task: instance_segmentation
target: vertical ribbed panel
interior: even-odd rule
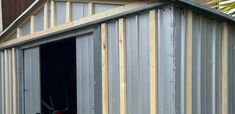
[[[41,102],[40,85],[40,63],[39,47],[35,47],[30,49],[24,50],[24,96],[25,102],[24,100],[25,106],[25,114],[33,114],[40,113],[41,111]]]
[[[31,26],[30,28],[31,24],[29,19],[20,29],[21,30],[20,33],[21,36],[29,35],[30,34]]]
[[[80,37],[77,37],[76,41],[77,63],[77,109],[79,114],[95,114],[95,103],[94,98],[95,100],[94,91],[95,82],[94,79],[94,54],[93,35],[91,34],[83,36]]]
[[[8,67],[9,81],[9,103],[10,107],[9,105],[10,114],[13,114],[13,82],[12,67],[12,54],[11,49],[8,49]]]
[[[105,11],[110,10],[114,8],[116,8],[122,5],[108,4],[100,4],[96,3],[95,5],[94,3],[94,13],[97,14],[95,13],[100,13]]]
[[[193,114],[219,114],[221,101],[220,100],[220,84],[221,86],[220,77],[220,64],[220,57],[221,53],[220,52],[221,46],[220,41],[221,43],[221,24],[215,21],[207,19],[205,17],[195,14],[194,13],[193,24],[193,58]]]
[[[72,20],[75,20],[83,18],[87,16],[88,16],[88,3],[73,2],[71,4],[72,11],[71,9],[72,13]]]
[[[145,14],[137,15],[133,17],[130,17],[126,19],[126,39],[127,45],[126,43],[127,53],[127,113],[130,114],[149,114],[150,112],[150,62],[149,64],[150,60],[149,54],[150,50],[149,43],[150,36],[149,35],[149,16],[146,12]]]
[[[0,71],[1,77],[1,108],[2,106],[1,110],[2,108],[1,113],[4,114],[5,114],[5,76],[4,63],[5,65],[4,56],[4,52],[2,51],[0,52],[1,56],[0,54],[1,58],[0,57],[1,61],[0,63],[1,65],[1,73]]]
[[[228,95],[229,100],[228,102],[229,108],[228,106],[229,110],[229,114],[234,114],[235,112],[235,107],[234,109],[235,103],[235,89],[234,91],[235,83],[235,69],[234,71],[235,65],[235,58],[234,60],[235,56],[235,34],[234,30],[235,31],[234,27],[229,26],[231,27],[229,27],[229,31],[228,38],[229,36],[228,43],[229,41],[228,51],[229,55],[228,60],[229,61],[228,66],[229,70],[228,85],[229,89],[228,87],[229,97]]]
[[[35,30],[36,32],[39,31],[43,30],[44,26],[44,16],[43,18],[44,14],[44,9],[40,10],[35,16]]]
[[[112,114],[119,114],[120,107],[119,106],[120,103],[119,102],[120,99],[119,94],[120,85],[119,84],[119,49],[118,45],[119,41],[118,36],[118,23],[117,21],[113,21],[115,22],[108,23],[108,31],[107,29],[108,35],[107,39],[108,41],[108,64],[109,72],[108,70],[109,88],[109,113]]]
[[[56,17],[56,25],[58,25],[62,24],[66,22],[66,2],[56,2],[55,7],[56,12],[55,10],[56,14],[55,15]]]
[[[176,114],[185,114],[185,107],[184,109],[185,103],[185,83],[185,77],[184,79],[185,73],[185,42],[186,28],[186,24],[185,20],[186,20],[185,10],[177,9],[176,8],[174,12],[175,22],[175,30],[174,35],[176,39],[175,43],[175,61],[176,67],[175,74],[176,72],[175,81],[175,102]]]
[[[173,36],[173,32],[174,32],[172,24],[174,23],[173,20],[173,9],[168,8],[166,9],[161,9],[160,8],[158,17],[159,24],[158,28],[159,28],[158,50],[159,54],[158,60],[159,64],[158,71],[158,97],[159,101],[158,108],[159,109],[158,113],[161,114],[175,114],[175,97],[174,99],[175,91],[175,62],[175,54],[174,50],[175,44],[175,40]]]

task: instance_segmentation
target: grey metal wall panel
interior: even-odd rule
[[[159,29],[158,34],[159,32],[158,38],[159,36],[158,43],[158,92],[158,110],[159,108],[158,113],[161,114],[175,114],[175,97],[174,99],[175,91],[175,62],[175,53],[174,55],[175,40],[173,36],[173,9],[171,8],[167,8],[165,9],[159,9],[158,12],[158,21],[159,25],[158,27]]]
[[[228,95],[229,101],[228,101],[229,114],[234,114],[235,112],[234,105],[235,107],[235,92],[234,88],[235,84],[234,81],[235,83],[235,69],[234,71],[235,65],[235,58],[234,60],[235,56],[235,35],[234,31],[235,31],[234,27],[230,26],[229,29],[229,42],[228,51],[229,55],[228,59],[229,61],[228,65],[229,71],[228,70],[229,75],[228,80],[228,88],[229,86],[228,90],[229,94]]]
[[[184,85],[185,79],[185,52],[185,37],[186,31],[185,27],[186,23],[185,22],[186,18],[185,11],[181,9],[175,9],[174,13],[175,23],[175,30],[174,35],[176,39],[175,52],[176,71],[175,82],[175,102],[176,114],[184,114],[185,108],[184,110],[185,102],[185,83]]]
[[[23,36],[31,34],[30,33],[31,27],[31,23],[29,19],[21,28],[20,31],[20,35]]]
[[[101,4],[95,3],[94,6],[94,12],[95,14],[99,13],[112,9],[116,8],[122,5],[110,4]]]
[[[95,106],[94,99],[95,98],[94,93],[95,90],[94,89],[95,84],[94,77],[94,59],[93,36],[94,35],[90,34],[88,35],[77,37],[76,43],[77,59],[77,107],[78,113],[85,114],[94,114],[95,110]]]
[[[55,18],[56,22],[56,25],[58,25],[62,24],[66,22],[66,2],[59,1],[61,2],[56,2],[55,5],[56,5],[55,8],[56,12],[55,10],[56,14],[55,13],[56,16],[56,20]]]
[[[5,74],[4,63],[5,65],[4,56],[4,52],[2,51],[0,52],[1,56],[1,64],[0,62],[1,66],[1,73],[0,71],[1,75],[1,89],[2,87],[1,92],[2,96],[1,97],[1,102],[2,106],[1,104],[2,108],[1,113],[4,114],[5,114]]]
[[[10,112],[10,114],[13,114],[13,82],[12,67],[12,53],[11,49],[8,49],[8,66],[9,80],[9,102],[10,108],[9,106]]]
[[[23,68],[24,70],[23,66],[24,68],[23,51],[19,49],[16,49],[16,66],[17,64],[16,69],[17,67],[16,71],[17,70],[16,74],[17,72],[17,78],[16,76],[17,82],[16,80],[17,84],[17,110],[18,114],[24,114],[24,73],[22,72],[24,72]]]
[[[108,43],[108,70],[109,94],[109,113],[112,114],[119,114],[120,106],[119,100],[120,100],[119,92],[120,88],[119,80],[119,49],[118,28],[118,23],[117,21],[113,21],[115,22],[108,23]]]
[[[194,14],[193,17],[193,51],[193,114],[219,114],[220,110],[220,67],[220,56],[220,52],[221,44],[220,46],[221,32],[221,24],[219,24],[219,22],[211,20],[197,14]]]
[[[41,113],[41,102],[40,85],[40,59],[39,47],[37,47],[33,48],[24,50],[24,88],[25,110],[25,114],[32,114]]]
[[[44,9],[41,9],[35,16],[35,29],[36,33],[38,31],[40,31],[44,29]]]
[[[148,114],[150,111],[150,87],[149,83],[150,79],[150,73],[149,75],[150,67],[149,69],[150,64],[150,60],[149,53],[150,52],[149,45],[149,16],[146,12],[145,14],[137,15],[126,19],[126,27],[127,57],[127,108],[128,114],[141,114],[145,113]]]
[[[71,12],[72,16],[72,20],[75,20],[83,18],[87,16],[88,16],[88,3],[73,2],[71,4],[71,8],[72,14]]]

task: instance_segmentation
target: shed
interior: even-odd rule
[[[76,0],[34,0],[36,1],[0,34],[0,110],[1,114],[55,114],[61,112],[68,114],[234,114],[235,96],[234,84],[235,78],[235,37],[235,19],[227,15],[196,2],[188,0]]]

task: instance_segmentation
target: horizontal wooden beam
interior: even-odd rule
[[[113,9],[106,12],[101,13],[87,17],[86,17],[82,19],[70,22],[60,25],[57,26],[49,29],[38,32],[25,36],[23,36],[17,39],[12,40],[5,42],[0,45],[0,49],[15,45],[25,42],[31,41],[34,40],[39,39],[44,36],[49,34],[61,31],[77,26],[85,24],[94,22],[98,20],[104,19],[108,17],[109,17],[122,13],[130,11],[134,9],[142,8],[144,6],[148,5],[148,2],[136,2],[125,6]]]

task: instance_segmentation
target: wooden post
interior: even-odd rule
[[[94,3],[90,2],[88,4],[88,16],[94,15],[93,14],[93,4]]]
[[[120,114],[126,114],[127,108],[126,110],[127,105],[126,107],[127,102],[126,101],[127,97],[126,92],[127,81],[126,76],[126,45],[125,28],[125,22],[123,18],[119,19],[119,65],[120,75],[119,73],[120,77]]]
[[[8,65],[9,67],[8,62],[8,51],[6,48],[4,51],[4,60],[5,74],[5,112],[6,114],[10,114],[10,101],[9,98],[10,100],[9,91],[9,70]]]
[[[221,110],[222,111],[221,114],[228,114],[228,27],[227,23],[223,23],[222,34],[222,47],[221,51],[222,50],[221,54],[222,58],[221,65],[222,63],[221,74],[221,83],[222,81],[221,87],[222,85],[221,89],[222,89],[221,93],[222,99],[221,104],[222,102],[221,107],[222,105]]]
[[[150,114],[157,114],[158,112],[158,106],[157,102],[158,100],[157,81],[158,80],[157,77],[158,77],[157,72],[158,72],[157,65],[158,64],[157,60],[158,56],[157,51],[157,34],[157,15],[156,10],[152,10],[149,12],[150,18]]]
[[[48,20],[49,22],[48,18],[49,14],[48,13],[49,9],[48,8],[48,2],[49,1],[45,2],[44,9],[44,30],[48,29],[48,25],[49,23]]]
[[[68,0],[66,4],[66,22],[70,22],[72,17],[71,16],[71,2],[72,1]]]
[[[53,0],[51,0],[51,28],[55,27],[55,16],[56,18],[55,9],[56,11],[55,6],[55,1]]]
[[[105,23],[101,24],[101,38],[102,42],[101,40],[102,45],[101,43],[102,49],[101,51],[102,55],[102,114],[106,114],[110,113],[108,111],[108,62],[107,47],[107,25],[108,24]]]
[[[16,33],[17,31],[17,38],[20,38],[21,34],[21,30],[20,29],[22,28],[17,28]]]
[[[186,107],[185,110],[186,110],[185,113],[188,114],[192,114],[192,11],[190,10],[187,11],[187,16],[186,31],[187,31],[186,34],[186,60],[185,81],[186,81],[185,84],[186,91],[185,96],[186,96],[185,103],[186,101],[185,106]]]
[[[35,17],[36,16],[32,15],[30,20],[31,22],[30,27],[31,25],[30,29],[31,29],[30,33],[33,34],[35,31]]]

